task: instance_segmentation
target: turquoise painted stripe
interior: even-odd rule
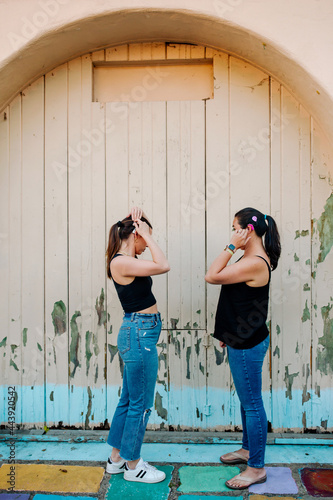
[[[110,447],[105,443],[76,443],[42,442],[17,442],[15,448],[15,459],[25,461],[46,460],[64,462],[70,461],[81,462],[104,462],[110,454]],[[154,463],[164,462],[171,463],[218,463],[221,455],[237,449],[238,445],[232,444],[183,444],[161,443],[144,443],[142,449],[143,458]],[[266,464],[312,464],[316,463],[333,465],[333,456],[331,446],[277,445],[266,445]],[[1,461],[7,462],[9,455],[9,446],[4,442],[0,442],[0,449]]]
[[[60,421],[65,426],[75,426],[84,428],[86,424],[91,426],[98,425],[106,420],[111,421],[118,400],[119,386],[112,386],[97,388],[93,388],[74,386],[47,384],[44,391],[44,386],[23,386],[17,387],[18,397],[16,412],[16,424],[44,426],[44,392],[46,396],[46,421],[48,425],[57,425]],[[158,394],[150,421],[150,426],[159,427],[164,424],[173,425],[176,430],[178,426],[201,430],[213,429],[219,426],[241,425],[239,402],[236,395],[231,396],[228,390],[209,387],[206,395],[206,388],[177,387],[171,386],[170,392],[166,392],[165,387],[158,383],[156,390]],[[272,423],[273,429],[303,429],[303,412],[306,411],[307,427],[313,428],[325,426],[328,430],[333,428],[333,399],[331,395],[331,389],[322,389],[320,398],[310,390],[310,400],[302,404],[303,390],[292,390],[292,401],[287,397],[284,388],[272,392],[266,391],[263,396],[269,419]],[[8,386],[0,386],[0,393],[3,403],[2,424],[7,424],[8,396]],[[274,418],[269,417],[271,407]],[[210,415],[204,414],[207,409]]]

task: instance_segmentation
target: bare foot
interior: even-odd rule
[[[247,462],[249,458],[249,451],[242,448],[241,449],[234,452],[230,452],[226,454],[221,456],[220,459],[221,462],[227,464],[234,464],[247,463]]]
[[[247,467],[245,471],[237,475],[233,478],[225,482],[228,488],[235,489],[244,489],[248,488],[251,484],[255,484],[262,483],[266,481],[266,473],[264,468],[257,468]]]

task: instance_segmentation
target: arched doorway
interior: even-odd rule
[[[234,211],[249,204],[273,215],[281,228],[284,252],[281,263],[274,275],[270,326],[273,346],[265,367],[264,392],[272,429],[329,427],[329,408],[330,362],[323,351],[330,319],[329,284],[322,286],[330,257],[324,229],[330,207],[328,171],[322,158],[330,152],[307,110],[278,82],[250,64],[222,52],[201,46],[181,44],[148,43],[124,45],[91,53],[63,64],[31,84],[11,103],[1,124],[2,149],[3,203],[11,213],[5,249],[7,297],[4,308],[8,338],[0,340],[5,356],[1,358],[8,383],[17,385],[23,425],[54,425],[98,427],[111,417],[122,379],[115,339],[122,315],[112,285],[105,280],[104,255],[108,227],[125,214],[132,204],[142,205],[154,224],[155,235],[168,254],[172,270],[167,277],[155,278],[155,288],[163,319],[163,331],[159,345],[160,370],[151,425],[159,428],[232,429],[241,421],[225,355],[210,337],[219,289],[204,284],[205,268],[228,240]],[[155,72],[155,80],[161,84],[171,62],[180,69],[200,66],[200,61],[210,66],[213,94],[187,99],[176,94],[174,100],[149,100],[153,80],[142,79],[119,101],[96,102],[96,68],[148,68]]]

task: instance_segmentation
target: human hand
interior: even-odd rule
[[[239,229],[234,232],[230,241],[230,243],[234,245],[236,249],[236,250],[245,246],[248,241],[249,241],[250,237],[248,234],[248,229]]]
[[[136,233],[142,237],[142,238],[146,239],[146,237],[150,235],[150,228],[147,223],[139,219],[137,219],[133,224],[135,228]]]
[[[219,340],[219,344],[221,348],[225,348],[226,346],[226,344],[224,342],[220,341]]]
[[[141,208],[137,207],[134,207],[131,209],[131,213],[129,214],[134,222],[140,220],[143,214],[143,212]]]

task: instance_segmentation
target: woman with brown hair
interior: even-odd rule
[[[133,208],[131,214],[111,227],[106,255],[107,259],[107,275],[113,281],[124,312],[123,322],[119,331],[117,343],[119,353],[124,363],[122,394],[113,417],[107,443],[112,446],[112,451],[105,470],[112,475],[124,472],[124,480],[149,483],[156,483],[165,480],[165,473],[143,461],[140,455],[143,438],[153,402],[158,367],[157,344],[161,330],[161,319],[157,307],[156,300],[152,292],[152,280],[151,276],[166,273],[170,268],[166,257],[152,237],[152,227],[149,221],[143,214],[141,209]],[[144,252],[147,246],[151,251],[152,261],[141,260],[136,257]]]

